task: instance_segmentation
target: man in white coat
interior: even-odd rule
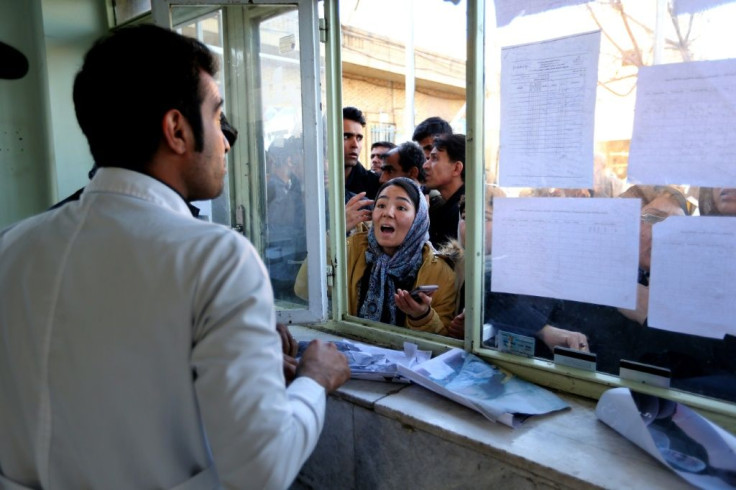
[[[0,488],[98,489],[137,488],[287,488],[314,447],[324,422],[325,396],[349,378],[348,362],[331,344],[314,341],[305,352],[293,382],[285,388],[280,340],[275,324],[272,290],[261,260],[248,240],[227,228],[192,218],[187,202],[213,198],[222,191],[228,144],[220,128],[221,98],[213,78],[217,69],[216,60],[203,44],[151,25],[122,29],[94,44],[74,82],[76,114],[99,169],[79,200],[25,220],[0,233]]]

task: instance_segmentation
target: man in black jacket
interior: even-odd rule
[[[354,107],[344,107],[343,112],[344,147],[345,188],[346,196],[350,193],[355,194],[366,192],[365,198],[374,199],[379,186],[379,179],[377,175],[364,167],[359,161],[363,143],[366,121],[362,112]]]

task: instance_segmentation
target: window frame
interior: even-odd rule
[[[597,399],[607,390],[614,387],[628,387],[640,392],[670,399],[690,406],[730,431],[736,431],[736,404],[674,389],[666,389],[620,379],[616,376],[557,365],[551,361],[524,358],[483,347],[481,340],[482,330],[484,203],[484,165],[472,164],[466,166],[466,243],[465,268],[466,320],[473,327],[463,341],[408,330],[404,328],[372,322],[347,314],[347,271],[336,268],[336,279],[332,294],[334,321],[324,326],[327,331],[351,336],[400,349],[405,341],[416,342],[422,349],[430,349],[436,354],[454,347],[461,347],[525,379],[537,384],[589,398]],[[485,2],[481,0],[467,0],[467,33],[466,99],[467,105],[466,156],[468,162],[483,162],[485,143],[484,93],[485,53]],[[325,0],[326,25],[335,27],[328,30],[328,59],[326,70],[341,75],[341,61],[339,53],[341,34],[337,0]],[[341,208],[344,185],[343,167],[330,166],[330,202],[332,215]],[[329,127],[331,144],[330,160],[342,159],[341,115],[336,109],[330,111]],[[344,220],[333,220],[330,236],[331,249],[336,251],[331,258],[335,264],[345,263],[345,241],[334,238],[345,236]],[[330,86],[328,77],[328,98],[331,91],[341,101],[341,89]],[[329,55],[330,50],[337,50],[337,54]],[[330,106],[341,108],[333,102]]]
[[[312,189],[318,197],[318,205],[314,207],[320,227],[308,228],[308,250],[315,251],[308,257],[320,256],[319,265],[314,268],[310,258],[310,270],[323,270],[325,274],[309,274],[310,299],[319,295],[323,313],[326,308],[327,277],[330,273],[324,260],[326,244],[330,247],[329,263],[333,274],[331,319],[327,320],[323,314],[311,319],[294,315],[289,321],[308,324],[331,333],[398,348],[407,340],[436,353],[455,347],[461,347],[529,381],[551,388],[594,399],[610,388],[620,386],[687,404],[730,431],[736,431],[736,404],[673,389],[666,389],[620,379],[616,376],[556,365],[551,361],[524,358],[482,347],[483,247],[483,222],[484,184],[483,165],[471,165],[466,168],[466,196],[467,250],[465,264],[466,319],[472,326],[464,341],[408,330],[404,328],[369,321],[347,314],[347,277],[345,268],[339,266],[346,263],[345,239],[345,235],[344,206],[344,174],[342,165],[329,165],[328,204],[330,215],[341,219],[330,219],[328,240],[320,230],[325,230],[323,188],[316,180]],[[485,2],[481,0],[467,0],[467,26],[466,105],[467,109],[466,152],[468,162],[482,162],[485,148],[484,88],[485,58]],[[342,162],[342,85],[341,32],[338,0],[324,0],[324,19],[320,19],[319,34],[326,46],[325,76],[326,82],[327,157],[330,162]],[[226,6],[249,3],[253,4],[298,5],[300,10],[316,12],[318,0],[219,0],[161,0],[153,3],[153,16],[160,24],[162,19],[170,21],[169,6],[214,4]],[[322,161],[314,171],[322,179]],[[319,91],[318,79],[312,85]],[[231,94],[231,101],[239,100]]]

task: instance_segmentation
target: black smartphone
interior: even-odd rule
[[[435,291],[440,287],[437,285],[423,285],[419,286],[410,292],[410,294],[415,301],[420,302],[422,301],[418,294],[419,292],[430,293]]]

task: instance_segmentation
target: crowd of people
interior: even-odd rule
[[[465,162],[465,136],[453,133],[448,123],[435,116],[423,122],[415,130],[413,139],[391,147],[383,141],[379,150],[380,170],[374,160],[371,169],[355,173],[355,168],[362,165],[354,157],[360,154],[361,130],[366,123],[359,109],[345,108],[345,166],[354,192],[346,204],[348,275],[348,313],[362,318],[463,339],[467,331],[464,312]],[[520,197],[635,198],[641,201],[640,250],[636,308],[631,310],[581,302],[491,291],[493,198],[505,197],[503,189],[487,185],[485,219],[484,323],[500,330],[535,338],[535,355],[551,359],[556,346],[596,353],[598,370],[617,375],[621,358],[663,366],[673,371],[673,385],[697,391],[693,385],[734,371],[732,338],[713,340],[650,328],[647,324],[652,237],[652,226],[672,216],[689,216],[697,208],[700,215],[736,215],[736,190],[701,188],[697,206],[674,186],[626,186],[610,172],[598,177],[592,189],[537,188],[519,192]],[[428,284],[439,286],[435,292],[410,295],[411,289]],[[733,400],[736,396],[722,382],[713,393]],[[381,186],[374,197],[367,191],[376,179]],[[496,346],[492,336],[486,344]]]

